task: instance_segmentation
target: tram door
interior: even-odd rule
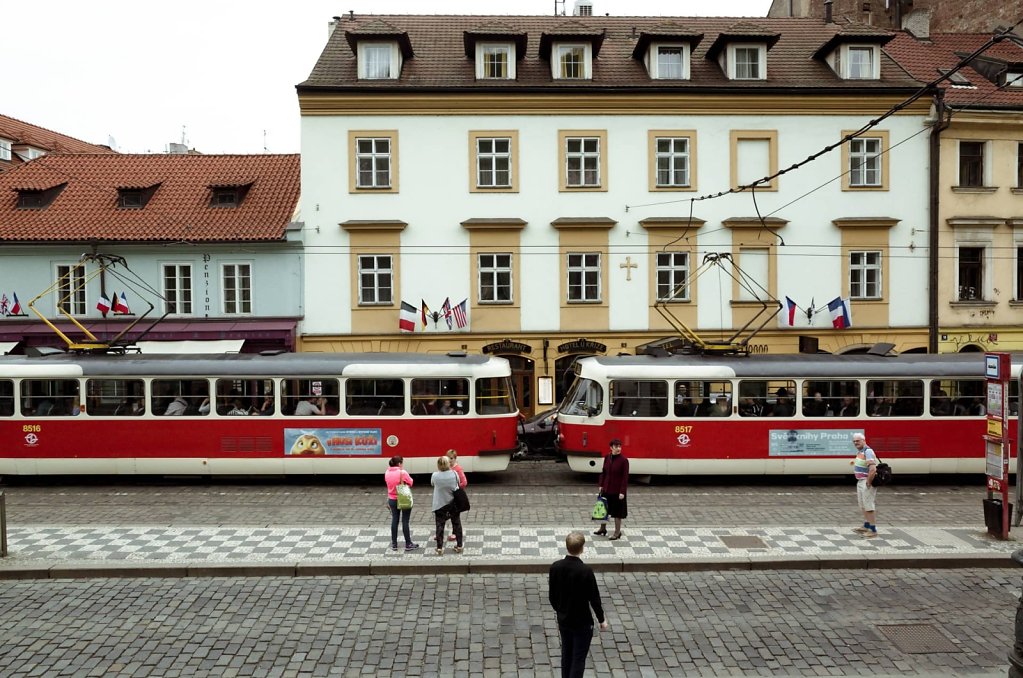
[[[527,417],[531,416],[534,412],[535,403],[533,394],[534,368],[534,360],[518,355],[506,355],[502,356],[509,361],[511,368],[511,376],[517,404],[521,413]]]

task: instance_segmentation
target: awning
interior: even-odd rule
[[[227,339],[227,340],[191,341],[140,341],[136,343],[142,354],[194,354],[237,353],[241,350],[244,340]]]
[[[0,355],[3,355],[14,349],[20,342],[14,341],[0,341]]]

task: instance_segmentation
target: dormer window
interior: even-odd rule
[[[515,66],[514,45],[510,44],[486,43],[478,43],[476,47],[476,66],[478,79],[515,79]]]
[[[1006,71],[1005,75],[1004,86],[1012,88],[1023,88],[1023,69],[1013,70]]]
[[[154,184],[147,186],[134,185],[117,187],[118,196],[117,199],[117,209],[141,209],[146,206],[160,184],[155,182]]]
[[[651,70],[654,78],[661,79],[669,79],[680,80],[689,78],[688,49],[686,45],[652,45],[651,52],[656,68]]]
[[[18,192],[17,209],[44,209],[50,205],[63,190],[67,185],[67,183],[63,183],[46,189],[26,188],[14,189]]]
[[[766,45],[758,44],[741,44],[730,46],[728,63],[730,79],[739,80],[761,80],[766,79]]]
[[[554,53],[556,59],[552,61],[553,77],[557,79],[591,79],[591,64],[589,50],[589,45],[581,44],[560,44],[555,46]]]
[[[0,139],[0,161],[10,161],[12,158],[11,152],[12,148],[12,141],[5,139]]]
[[[880,76],[881,47],[895,36],[886,32],[874,32],[869,29],[850,30],[832,35],[815,53],[813,58],[825,61],[838,77],[845,80],[879,80]]]
[[[211,192],[210,208],[234,208],[239,207],[252,183],[245,184],[226,185],[224,184],[210,186]]]
[[[358,48],[359,78],[366,79],[396,79],[400,70],[400,63],[396,46],[390,43],[360,43]]]

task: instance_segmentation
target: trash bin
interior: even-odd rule
[[[1002,510],[1003,508],[1001,499],[983,499],[983,505],[985,526],[990,533],[1002,535]],[[1014,507],[1010,502],[1008,512],[1011,519]]]

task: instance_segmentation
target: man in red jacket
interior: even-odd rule
[[[622,522],[627,516],[627,491],[629,472],[629,461],[622,453],[622,442],[618,439],[612,439],[610,443],[610,452],[604,459],[603,469],[598,480],[598,494],[602,494],[607,500],[608,515],[615,518],[615,532],[608,540],[616,540],[621,538],[621,528]],[[603,536],[607,534],[606,524],[602,524],[596,535]]]

